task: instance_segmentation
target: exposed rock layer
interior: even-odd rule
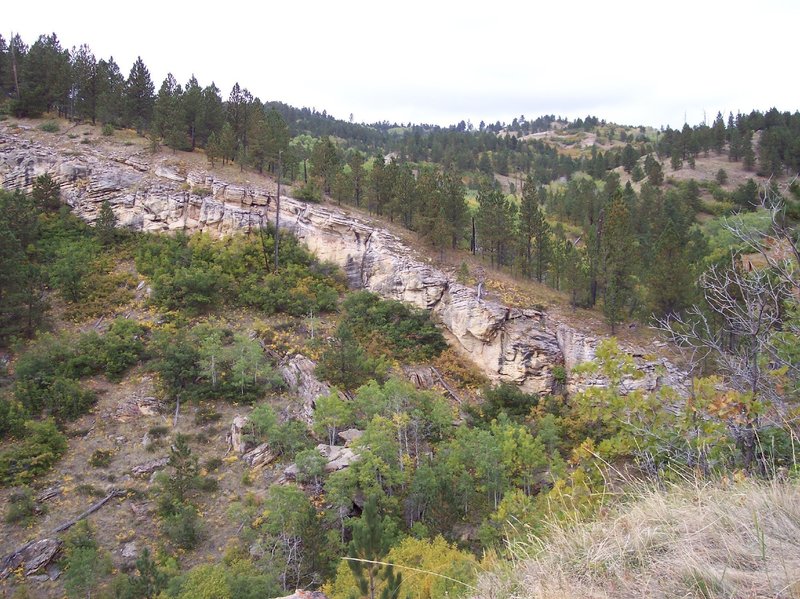
[[[476,290],[457,283],[452,276],[426,263],[397,237],[384,229],[332,207],[308,204],[291,198],[281,197],[281,225],[293,231],[319,258],[342,266],[350,284],[433,311],[436,318],[451,332],[460,349],[494,381],[514,382],[527,392],[549,393],[554,387],[553,368],[564,365],[568,373],[575,364],[593,357],[596,339],[540,311],[510,308],[478,296]],[[62,197],[78,215],[90,222],[96,218],[103,200],[109,200],[121,226],[144,231],[205,231],[218,236],[255,227],[275,217],[275,199],[270,190],[248,185],[231,185],[202,170],[184,171],[144,152],[125,148],[103,153],[88,147],[76,156],[33,141],[4,127],[0,128],[0,175],[6,188],[29,189],[36,176],[49,172],[61,185]],[[644,351],[629,347],[625,349],[636,357],[645,375],[631,386],[653,389],[664,382],[681,388],[684,376],[666,360],[643,360]],[[570,381],[570,389],[598,381]]]

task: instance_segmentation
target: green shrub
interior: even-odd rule
[[[39,125],[38,128],[39,130],[50,133],[55,133],[59,132],[60,128],[59,124],[54,121],[49,121]]]
[[[174,506],[173,513],[165,517],[162,522],[162,531],[169,541],[178,548],[189,550],[194,548],[200,541],[202,534],[201,523],[198,516],[197,510],[193,505],[187,504],[178,504]]]
[[[32,521],[35,516],[44,513],[43,508],[38,508],[33,498],[33,493],[30,488],[24,487],[13,492],[9,498],[8,508],[5,515],[5,522],[11,524],[20,524],[25,526]]]
[[[270,273],[274,240],[269,230],[250,236],[239,235],[223,240],[215,240],[206,235],[197,235],[189,239],[184,234],[165,239],[143,237],[136,254],[136,262],[139,272],[153,279],[153,303],[167,310],[183,310],[191,314],[199,314],[225,302],[239,306],[254,307],[269,313],[283,312],[295,315],[306,315],[310,310],[318,313],[335,309],[342,283],[337,277],[335,268],[316,263],[308,252],[291,236],[283,235],[281,242],[281,269],[279,274]]]
[[[305,202],[318,203],[322,200],[322,193],[319,187],[312,178],[309,182],[300,186],[294,190],[295,197]]]
[[[428,312],[413,309],[400,302],[392,300],[382,300],[375,294],[365,291],[359,291],[348,296],[343,303],[345,321],[352,329],[356,337],[369,348],[378,353],[386,353],[400,360],[413,361],[427,361],[440,354],[447,346],[443,336],[430,319]]]
[[[114,452],[111,450],[95,450],[89,460],[89,465],[95,468],[105,468],[109,466],[114,456]]]
[[[103,125],[102,130],[102,135],[108,137],[113,136],[115,131],[113,125],[109,124],[111,123],[107,123]]]
[[[8,436],[17,437],[24,431],[24,423],[27,418],[27,413],[20,402],[9,396],[0,396],[0,440]]]
[[[213,472],[217,470],[222,466],[223,462],[222,458],[218,458],[209,458],[204,464],[204,468],[209,472]]]
[[[112,565],[108,554],[101,551],[87,520],[84,519],[77,523],[66,535],[64,546],[64,587],[69,598],[91,597],[93,590],[102,578],[111,573]]]
[[[202,426],[217,422],[222,418],[222,414],[214,409],[213,406],[206,405],[199,408],[195,416],[195,423]]]
[[[161,425],[157,425],[152,427],[148,430],[148,434],[150,438],[154,440],[162,438],[166,436],[169,432],[169,427]]]
[[[56,426],[53,420],[47,420],[41,422],[29,421],[25,423],[24,438],[0,451],[0,485],[19,484],[27,484],[46,471],[56,463],[67,449],[67,443],[66,439]]]
[[[75,419],[86,413],[96,401],[96,395],[91,391],[83,388],[78,381],[57,373],[52,379],[46,381],[31,379],[18,380],[15,385],[15,397],[29,413],[34,414],[44,411],[49,415],[55,417],[58,421],[71,420]]]

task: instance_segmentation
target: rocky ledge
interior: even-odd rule
[[[554,368],[565,367],[570,390],[603,381],[568,377],[575,364],[592,359],[598,339],[541,311],[512,308],[479,296],[477,290],[457,283],[453,275],[431,266],[399,238],[383,228],[331,206],[310,204],[288,197],[280,197],[280,225],[294,232],[319,258],[342,266],[352,287],[361,288],[429,310],[450,333],[454,344],[492,380],[514,383],[527,392],[546,394],[555,389]],[[30,140],[27,134],[0,124],[0,174],[5,188],[29,190],[35,177],[48,172],[61,184],[62,198],[80,216],[91,223],[97,217],[102,201],[109,200],[121,226],[144,231],[205,231],[218,236],[241,230],[250,230],[275,219],[276,204],[274,190],[251,185],[232,185],[203,170],[186,170],[170,164],[168,157],[152,156],[140,150],[127,148],[114,152],[102,152],[90,146],[71,152]],[[634,357],[645,376],[626,386],[651,390],[665,383],[683,389],[686,376],[665,359],[649,358],[642,348],[622,347]]]

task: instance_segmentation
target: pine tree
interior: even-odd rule
[[[104,200],[95,223],[96,233],[101,243],[105,246],[113,244],[115,238],[116,232],[117,219],[108,200]]]
[[[360,207],[364,191],[364,182],[365,178],[364,163],[364,155],[359,151],[357,150],[352,153],[348,162],[351,170],[353,180],[354,202],[356,207]]]
[[[633,169],[636,165],[638,158],[638,154],[631,144],[629,142],[624,148],[622,154],[622,164],[624,169],[626,173],[631,173]]]
[[[36,117],[47,111],[56,110],[60,116],[67,116],[71,83],[69,52],[62,48],[56,34],[43,35],[33,44],[26,54],[19,80],[21,98],[16,108],[17,115]]]
[[[315,144],[311,154],[312,170],[312,175],[318,177],[322,180],[322,186],[325,193],[330,194],[334,178],[340,167],[340,158],[338,149],[328,136]]]
[[[458,243],[463,237],[469,218],[469,210],[465,198],[465,190],[461,179],[455,171],[449,170],[444,173],[441,182],[441,194],[443,218],[443,226],[446,230],[452,249],[457,249]],[[424,203],[424,196],[421,201]]]
[[[133,126],[140,135],[149,128],[153,113],[154,101],[154,88],[149,71],[139,56],[132,67],[125,86],[125,123],[129,126]]]
[[[191,148],[186,128],[186,118],[183,103],[183,88],[178,84],[170,72],[162,84],[154,103],[153,116],[151,128],[152,133],[164,140],[165,144],[174,150],[187,150]]]
[[[77,119],[90,119],[92,123],[96,123],[97,114],[98,74],[95,56],[87,45],[82,45],[78,50],[73,52],[71,64],[72,74],[72,89],[70,94],[73,103],[72,110],[72,116]]]
[[[632,296],[632,285],[631,274],[634,258],[630,216],[628,210],[621,198],[613,200],[608,208],[605,220],[602,240],[601,244],[604,291],[603,311],[610,326],[613,334],[617,325],[622,319],[623,310],[628,304]]]
[[[378,588],[383,585],[383,591],[379,594],[380,599],[389,599],[397,596],[402,582],[402,577],[400,573],[395,574],[393,567],[368,562],[382,561],[391,548],[391,540],[388,518],[381,518],[378,514],[376,496],[371,496],[366,502],[361,518],[353,524],[353,537],[348,549],[348,564],[352,571],[362,598],[375,599]]]
[[[477,199],[479,206],[476,218],[479,245],[490,254],[492,267],[496,260],[500,265],[505,263],[505,251],[510,238],[509,233],[512,229],[512,208],[501,190],[485,187],[478,191]]]
[[[101,59],[97,64],[97,88],[96,93],[97,97],[96,112],[97,119],[101,122],[118,126],[122,125],[125,113],[125,80],[112,56],[108,61]]]
[[[36,206],[41,210],[47,212],[51,212],[58,211],[61,206],[60,188],[60,184],[53,179],[48,172],[35,179],[32,189],[31,196]]]
[[[187,132],[189,140],[189,150],[192,151],[196,148],[198,139],[198,131],[203,128],[201,123],[203,115],[202,107],[203,93],[194,75],[192,75],[185,87],[182,101],[183,115],[185,122],[185,131]]]
[[[661,230],[653,254],[653,258],[649,263],[647,271],[647,278],[651,304],[657,316],[671,315],[677,313],[689,305],[694,281],[693,273],[688,256],[686,236],[680,234],[679,227],[674,220],[667,218],[666,223]]]
[[[227,162],[232,161],[236,158],[237,147],[235,134],[231,125],[226,121],[222,126],[219,138],[219,147],[223,165],[224,166]]]

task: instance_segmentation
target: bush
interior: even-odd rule
[[[192,505],[184,503],[174,506],[173,513],[165,517],[162,523],[162,531],[169,541],[178,548],[189,550],[194,548],[200,541],[202,534],[201,524],[198,517],[197,509]]]
[[[82,388],[79,382],[61,375],[56,375],[53,379],[44,384],[29,380],[16,381],[15,394],[20,403],[29,413],[34,414],[44,411],[50,416],[55,417],[57,421],[73,420],[86,413],[96,401],[96,396],[92,391]]]
[[[42,422],[29,421],[25,423],[24,439],[0,451],[0,485],[19,484],[27,484],[54,465],[67,449],[67,442],[65,437],[57,428],[53,420],[47,420]]]
[[[56,133],[60,131],[60,127],[58,123],[54,121],[49,121],[38,125],[38,129],[44,132],[52,133]]]
[[[365,291],[359,291],[348,296],[343,303],[345,314],[345,321],[359,340],[375,353],[383,353],[404,361],[428,361],[440,354],[447,346],[443,336],[430,319],[428,312],[411,308],[400,302],[392,300],[382,300],[375,294]]]
[[[89,459],[88,464],[95,468],[104,468],[108,467],[113,459],[114,452],[110,450],[96,450]]]
[[[42,514],[44,510],[36,505],[33,498],[33,493],[30,488],[24,487],[13,492],[9,498],[9,502],[5,517],[5,522],[11,524],[19,524],[26,526],[37,514]]]
[[[113,136],[115,131],[113,125],[109,124],[111,123],[107,123],[103,125],[102,130],[102,135],[108,137]]]
[[[17,437],[24,431],[24,423],[27,417],[26,412],[21,403],[15,400],[11,397],[4,397],[0,396],[0,440],[8,436]]]

